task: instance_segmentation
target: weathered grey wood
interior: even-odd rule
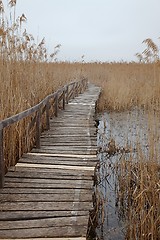
[[[49,184],[41,183],[34,183],[33,185],[33,182],[28,183],[26,182],[21,182],[23,183],[19,182],[18,183],[12,182],[6,182],[4,185],[4,189],[5,187],[10,188],[8,187],[13,188],[37,188],[35,189],[39,188],[50,189],[55,189],[59,188],[64,189],[65,192],[67,188],[68,189],[91,189],[91,183],[89,184],[80,185],[80,184],[76,186],[73,182],[72,180],[72,183],[58,183],[60,184],[56,183],[50,183],[52,184],[47,183]]]
[[[30,178],[35,179],[33,178],[42,179],[67,179],[78,180],[83,178],[85,180],[90,180],[90,181],[92,180],[92,176],[84,175],[78,175],[80,174],[74,175],[64,175],[56,173],[55,171],[54,175],[52,171],[51,173],[49,172],[41,172],[33,171],[35,172],[23,171],[19,171],[13,172],[9,171],[6,175],[6,177],[10,178],[14,177],[25,178]],[[0,192],[1,194],[1,189]]]
[[[57,159],[53,160],[52,158],[48,159],[49,158],[44,159],[46,158],[41,159],[43,158],[35,159],[29,159],[23,158],[18,162],[23,163],[32,163],[37,164],[35,163],[40,164],[47,164],[62,165],[77,166],[95,166],[96,162],[96,160],[94,161],[89,160],[91,161],[78,160],[80,161],[74,160],[68,160],[70,161],[65,160],[61,160]]]
[[[53,227],[47,228],[42,228],[20,229],[11,229],[10,231],[6,230],[0,230],[0,234],[1,238],[13,238],[11,239],[18,238],[24,238],[24,236],[27,236],[29,238],[36,238],[43,237],[43,239],[49,237],[53,238],[54,237],[59,237],[60,234],[62,238],[63,237],[67,237],[80,236],[86,236],[87,226],[75,225],[77,226],[68,226],[54,227],[54,229],[53,231]]]
[[[18,114],[14,116],[8,118],[1,121],[0,122],[0,129],[2,129],[6,127],[23,119],[27,117],[33,115],[31,114],[38,112],[37,117],[34,117],[30,124],[28,129],[25,131],[29,133],[29,131],[34,125],[36,122],[36,147],[39,148],[40,148],[40,144],[41,120],[41,114],[43,114],[46,110],[46,115],[50,114],[49,113],[47,106],[48,102],[52,99],[55,98],[55,114],[57,117],[58,108],[58,104],[59,92],[61,95],[61,92],[67,87],[65,86],[62,90],[58,90],[58,91],[54,93],[49,95],[37,105]],[[3,165],[1,168],[0,175],[0,188],[3,187],[3,180],[4,171],[2,173],[2,170],[4,170]],[[69,87],[71,86],[73,92],[73,88],[76,83],[77,82],[73,82],[67,85]],[[85,86],[85,81],[87,81],[87,79],[84,79],[80,81],[80,84]],[[47,128],[49,128],[48,118],[47,121]],[[2,153],[0,158],[4,157]],[[5,161],[4,160],[3,158],[1,162]],[[67,98],[70,99],[71,96]]]
[[[47,202],[40,202],[36,201],[38,202],[2,202],[0,205],[0,211],[14,211],[18,210],[25,211],[36,211],[34,210],[41,211],[51,211],[59,209],[62,210],[74,210],[72,211],[80,210],[84,211],[88,210],[88,211],[92,209],[92,203],[90,202],[80,202],[76,204],[73,205],[73,202]]]
[[[63,110],[65,110],[65,106],[66,102],[65,97],[65,89],[63,89]]]
[[[58,194],[60,195],[64,193],[64,189],[62,188],[54,188],[50,189],[40,188],[25,188],[19,187],[21,188],[4,188],[1,190],[1,194],[5,194],[3,193],[10,194],[21,194],[19,193],[24,194]],[[89,194],[92,195],[92,189],[81,189],[80,194],[81,195]],[[67,191],[65,189],[65,194],[75,194],[75,189],[71,188],[68,188]]]
[[[26,229],[33,228],[44,228],[49,227],[47,228],[54,227],[52,228],[59,226],[59,227],[68,226],[72,226],[74,221],[76,224],[77,225],[87,225],[88,221],[89,220],[85,217],[87,216],[79,216],[78,218],[75,216],[71,216],[73,217],[53,218],[40,219],[32,220],[16,221],[15,220],[14,225],[12,221],[0,221],[0,229],[4,230],[17,229],[24,229],[24,225]]]
[[[62,194],[56,193],[58,194],[54,193],[39,194],[32,193],[28,194],[23,194],[19,193],[15,194],[1,194],[0,197],[0,202],[9,202],[13,201],[20,202],[37,202],[37,198],[38,200],[38,202],[47,202],[48,200],[51,202],[59,202],[60,200],[66,202],[91,202],[92,200],[92,196],[90,192],[88,193],[86,190],[86,194],[78,196],[75,196],[75,192],[69,194],[65,193],[60,193]]]
[[[15,211],[1,211],[0,218],[1,221],[6,220],[10,221],[19,220],[39,219],[49,218],[52,217],[52,218],[57,217],[76,216],[78,217],[81,216],[85,216],[87,220],[89,215],[88,210],[84,211],[79,210],[75,211],[66,211],[61,210],[57,211],[50,211],[52,210],[46,211],[22,211],[16,210],[18,211],[13,210]]]
[[[66,104],[68,104],[69,100],[68,91],[70,90],[68,88],[70,87],[66,86]]]
[[[40,141],[41,131],[41,114],[40,109],[37,113],[36,124],[36,148],[39,149],[40,149],[41,145]]]
[[[55,104],[54,102],[55,106],[54,105],[55,112],[55,117],[59,116],[58,115],[58,93],[56,93],[55,98]]]
[[[49,130],[50,128],[50,117],[49,113],[50,105],[49,100],[46,104],[46,130]]]
[[[73,239],[82,236],[86,237],[89,215],[89,211],[93,209],[92,197],[94,168],[97,160],[96,151],[96,133],[93,119],[95,104],[99,90],[93,86],[87,92],[76,98],[77,93],[86,86],[71,84],[69,86],[62,89],[55,94],[54,98],[57,94],[58,117],[53,119],[47,123],[48,115],[50,111],[55,113],[55,109],[52,111],[51,106],[55,106],[53,99],[49,99],[37,110],[42,114],[46,114],[46,120],[43,118],[46,122],[46,130],[50,126],[50,130],[43,133],[40,138],[41,149],[34,148],[31,152],[23,155],[15,167],[11,167],[5,178],[5,184],[3,189],[0,189],[0,238],[22,239],[45,238],[66,238],[73,237]],[[71,102],[70,97],[76,97]],[[66,101],[70,103],[65,106]],[[47,101],[50,103],[47,108]],[[65,111],[60,109],[65,107]],[[67,87],[68,89],[68,97],[67,94]]]
[[[85,169],[76,169],[76,172],[74,168],[72,169],[64,169],[63,166],[64,166],[63,164],[61,168],[43,168],[39,166],[38,168],[29,166],[27,167],[16,165],[15,167],[11,167],[10,170],[11,171],[16,172],[14,171],[19,172],[24,172],[22,171],[29,172],[46,173],[50,173],[56,175],[58,174],[62,176],[78,176],[76,175],[83,176],[93,176],[93,170],[89,170],[85,171]]]
[[[74,185],[72,186],[78,187],[79,185],[83,185],[82,189],[85,186],[92,186],[92,182],[89,180],[80,180],[82,181],[78,180],[74,180],[73,182],[73,179],[34,179],[30,178],[32,179],[26,178],[15,178],[11,177],[13,178],[6,177],[6,184],[15,183],[16,186],[16,183],[29,183],[33,185],[34,188],[35,183],[46,184],[46,186],[50,185],[52,186],[53,184],[62,185],[66,185],[64,186],[70,185]]]

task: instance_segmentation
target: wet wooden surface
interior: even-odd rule
[[[91,84],[88,90],[71,101],[63,112],[59,110],[57,118],[51,119],[50,126],[50,130],[43,132],[41,138],[41,149],[32,149],[32,152],[24,154],[15,167],[11,167],[5,178],[5,184],[4,189],[0,190],[0,239],[27,239],[40,238],[84,240],[86,238],[89,216],[89,211],[93,208],[92,197],[94,168],[97,162],[96,149],[96,129],[94,125],[95,104],[99,94],[100,89]]]

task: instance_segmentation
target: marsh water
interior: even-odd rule
[[[98,239],[105,240],[120,240],[125,239],[125,234],[127,226],[126,220],[119,207],[117,197],[117,189],[118,181],[116,173],[116,166],[121,157],[125,154],[125,158],[131,158],[136,160],[138,158],[137,153],[137,148],[141,148],[142,151],[146,158],[149,156],[149,146],[153,139],[158,144],[160,144],[159,137],[157,122],[155,117],[150,120],[147,114],[141,111],[135,110],[121,113],[111,112],[113,113],[105,113],[99,117],[98,115],[99,123],[97,133],[98,155],[99,160],[99,164],[97,168],[97,186],[95,190],[99,200],[99,205],[98,222],[97,233]],[[112,142],[118,151],[109,152],[107,149],[109,149],[109,144]],[[152,135],[148,136],[149,131],[152,130]],[[155,131],[150,127],[154,125],[155,127]],[[151,124],[152,121],[155,121],[155,124]]]

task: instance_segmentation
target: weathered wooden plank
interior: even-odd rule
[[[54,151],[52,148],[48,148],[44,149],[44,147],[41,149],[32,149],[32,152],[35,153],[45,153],[54,154],[58,154],[59,152],[60,151],[63,153],[61,154],[67,154],[69,153],[75,155],[76,153],[80,155],[82,155],[84,152],[84,149],[83,151],[81,150],[74,150],[68,151],[70,150],[65,150],[61,149],[63,150],[59,150],[54,149]],[[92,154],[96,154],[96,150],[87,150],[89,151],[85,151],[85,154],[88,155]]]
[[[93,171],[91,170],[92,171],[88,170],[86,172],[84,168],[84,170],[80,169],[76,169],[76,172],[74,168],[72,169],[64,169],[63,166],[63,164],[61,168],[48,168],[38,167],[40,166],[36,167],[31,166],[28,164],[25,165],[27,166],[22,166],[24,167],[17,165],[19,166],[12,167],[10,168],[10,172],[15,172],[15,171],[19,172],[23,171],[22,172],[26,171],[24,172],[34,172],[41,173],[39,172],[46,173],[50,173],[58,175],[56,174],[58,174],[62,176],[66,176],[70,175],[73,176],[77,175],[82,176],[93,176]]]
[[[45,155],[31,154],[25,154],[19,159],[20,160],[18,161],[27,159],[34,160],[44,160],[48,161],[46,160],[60,161],[64,161],[79,162],[83,162],[83,161],[88,163],[93,162],[97,162],[97,158],[96,155],[91,158],[90,157],[88,161],[88,158],[84,157],[78,157],[78,154],[77,157],[65,156],[66,155],[62,156],[53,156],[47,155],[43,154]]]
[[[92,209],[92,203],[90,202],[80,202],[76,204],[77,203],[69,202],[38,202],[38,200],[37,198],[37,202],[2,202],[0,205],[0,211],[13,211],[17,210],[26,211],[47,211],[52,210],[50,211],[65,210],[74,210],[72,211],[80,210],[84,211],[88,210],[88,211]]]
[[[27,238],[36,238],[43,237],[43,239],[47,237],[51,237],[51,238],[55,237],[59,237],[61,234],[61,237],[66,237],[81,236],[85,236],[87,231],[87,226],[80,226],[76,225],[75,227],[74,224],[72,228],[72,226],[70,226],[54,227],[54,229],[53,231],[53,227],[47,228],[41,228],[23,229],[16,229],[12,230],[12,229],[8,231],[9,230],[0,230],[0,234],[1,238],[17,238],[22,238],[25,236],[27,236]]]
[[[37,198],[39,202],[44,202],[51,201],[49,202],[55,201],[60,202],[58,201],[71,202],[91,202],[92,200],[92,196],[90,193],[86,192],[86,194],[80,194],[76,195],[74,191],[72,194],[65,193],[65,190],[64,192],[60,194],[59,193],[55,194],[57,193],[36,194],[35,193],[27,194],[18,193],[14,194],[10,194],[6,193],[0,194],[0,203],[3,202],[9,202],[13,201],[20,202],[37,202]]]
[[[80,170],[85,171],[94,171],[94,167],[84,166],[75,166],[59,165],[53,165],[37,164],[17,163],[16,167],[14,168],[16,169],[18,167],[36,168],[51,169],[61,169],[65,170],[63,169],[70,170],[75,170],[75,171],[79,170],[82,171]]]
[[[76,151],[78,154],[80,151],[80,154],[83,154],[85,150],[86,152],[90,151],[94,151],[96,154],[97,147],[89,146],[64,146],[66,145],[62,146],[54,146],[54,144],[47,144],[45,145],[41,145],[41,150],[45,150],[47,149],[59,152],[65,152],[65,151],[69,152],[67,151],[71,152],[71,153]]]
[[[73,237],[71,237],[67,238],[69,237],[59,238],[60,237],[56,238],[50,238],[46,237],[48,238],[45,237],[46,240],[86,240],[86,237],[77,237],[79,238],[75,237],[77,238]],[[11,239],[8,238],[4,240],[24,240],[24,237],[23,239],[16,239],[18,238],[14,239],[13,238]],[[35,240],[35,238],[28,238],[30,239],[26,238],[25,239],[26,240]],[[44,238],[36,238],[36,240],[44,240]],[[1,240],[3,240],[2,238]]]
[[[94,140],[92,145],[91,146],[90,140],[89,138],[86,142],[85,140],[81,141],[80,140],[78,141],[74,141],[71,137],[70,140],[72,141],[66,142],[66,141],[64,138],[62,142],[62,140],[56,141],[51,138],[47,139],[49,138],[42,138],[41,140],[41,144],[42,146],[45,145],[63,146],[65,145],[66,146],[77,146],[86,147],[90,147],[92,146],[97,147],[96,139],[95,142]]]
[[[3,193],[10,194],[59,194],[60,197],[62,193],[63,194],[74,194],[76,189],[72,188],[67,188],[69,189],[65,190],[62,188],[52,188],[48,189],[42,188],[25,188],[22,187],[18,188],[11,188],[7,187],[9,188],[3,188],[3,190],[1,190],[1,194],[5,194]],[[92,189],[81,189],[80,194],[80,195],[87,194],[85,195],[90,194],[90,196],[91,196],[93,192],[92,193]]]
[[[33,228],[46,228],[55,227],[72,226],[73,224],[78,225],[86,225],[87,227],[88,219],[87,220],[86,216],[71,216],[73,217],[67,216],[69,217],[64,217],[58,218],[60,217],[54,218],[49,218],[32,220],[14,221],[14,225],[12,221],[0,221],[0,230],[4,230],[19,229],[24,229],[24,225],[26,229]]]
[[[72,147],[74,144],[74,147],[82,147],[91,148],[91,147],[97,148],[96,144],[96,140],[95,142],[93,142],[92,146],[91,146],[90,142],[86,141],[80,142],[81,141],[77,142],[73,142],[75,141],[67,143],[66,143],[64,139],[62,143],[62,140],[61,142],[53,141],[53,139],[48,139],[48,141],[45,140],[47,139],[43,139],[42,141],[41,139],[41,146],[53,146],[57,147],[56,146],[60,147],[65,146],[70,147],[68,146]]]
[[[49,172],[41,172],[33,171],[35,172],[24,171],[20,171],[12,172],[14,171],[9,171],[6,175],[6,177],[12,177],[27,178],[31,178],[35,179],[33,178],[46,179],[69,179],[76,180],[80,179],[87,180],[91,180],[92,182],[92,176],[76,174],[72,175],[71,174],[65,175],[56,173],[55,171],[54,175],[52,171],[51,173]],[[0,191],[1,193],[1,189]]]
[[[28,156],[41,156],[56,157],[65,157],[76,158],[80,158],[84,159],[84,158],[88,159],[92,159],[97,157],[97,155],[93,154],[88,155],[83,153],[84,154],[72,154],[70,153],[66,154],[62,153],[58,153],[54,154],[56,153],[50,153],[52,154],[48,153],[31,152],[26,154]]]
[[[63,210],[53,211],[52,210],[46,211],[37,211],[39,210],[33,211],[22,211],[16,210],[18,211],[12,210],[14,211],[1,211],[0,218],[1,221],[8,220],[8,221],[23,220],[36,219],[53,218],[57,217],[78,216],[85,216],[87,220],[89,215],[89,214],[88,210],[84,211],[79,210],[75,211],[70,211],[72,210],[66,211],[67,210],[61,211]]]
[[[46,159],[27,159],[21,158],[19,161],[19,163],[27,163],[42,164],[47,164],[62,165],[77,166],[89,166],[94,167],[96,163],[96,161],[91,161],[91,162],[83,160],[80,161],[76,160],[77,161],[72,160],[66,161],[68,160],[62,160]]]
[[[35,179],[29,178],[15,178],[11,177],[13,178],[6,177],[6,183],[34,183],[32,184],[36,183],[51,184],[69,185],[69,184],[73,185],[73,184],[78,186],[83,184],[85,186],[87,185],[88,186],[92,185],[92,181],[88,180],[84,180],[80,179],[81,180],[63,179],[37,179],[33,178]]]
[[[80,185],[82,184],[77,185],[73,183],[49,183],[51,184],[47,183],[46,184],[44,183],[37,183],[29,182],[31,183],[21,182],[16,183],[14,182],[7,182],[4,184],[4,188],[32,188],[30,187],[35,188],[47,188],[45,189],[59,188],[64,189],[65,192],[65,189],[79,189],[77,188],[82,189],[91,189],[92,185],[92,183],[88,184]]]

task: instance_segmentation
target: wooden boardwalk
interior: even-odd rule
[[[0,189],[0,239],[30,239],[34,238],[67,239],[86,239],[89,216],[89,212],[93,207],[92,199],[93,183],[93,178],[94,168],[97,162],[96,149],[96,129],[94,126],[95,103],[99,95],[100,89],[93,85],[89,85],[88,90],[74,99],[70,101],[64,110],[59,110],[57,118],[53,118],[50,122],[50,130],[44,132],[41,136],[41,149],[34,148],[30,153],[24,154],[15,167],[11,167],[5,178],[5,184],[3,189]]]

